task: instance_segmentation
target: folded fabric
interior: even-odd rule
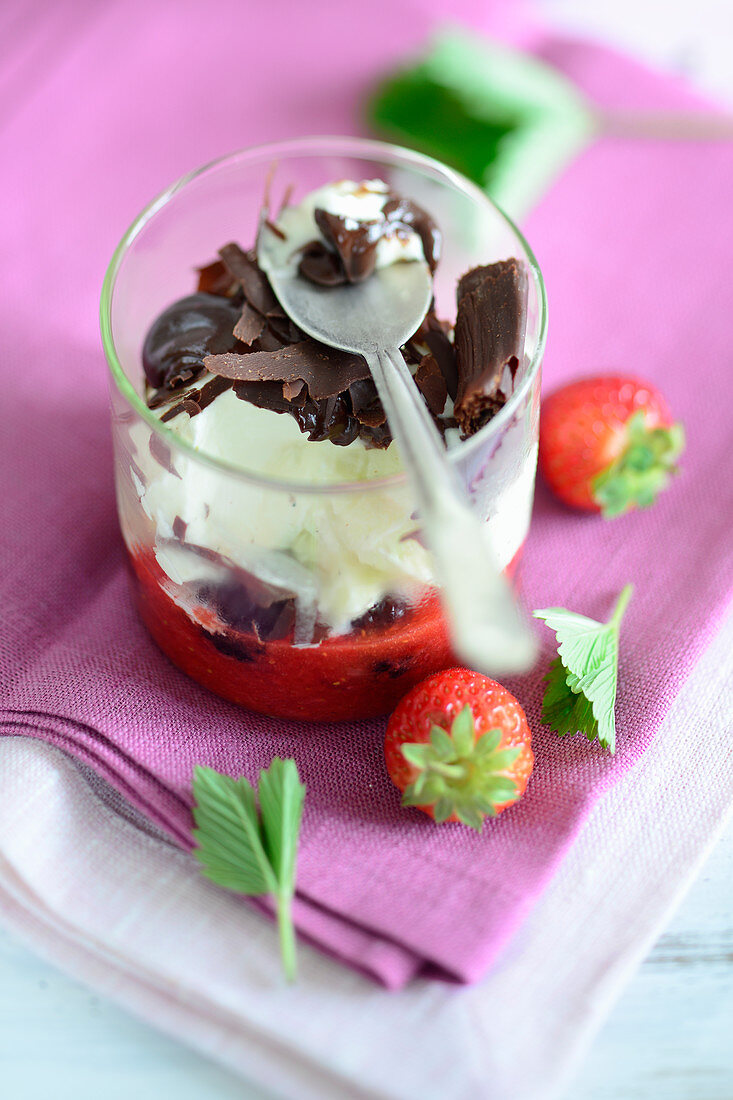
[[[150,195],[185,169],[235,145],[299,130],[348,128],[359,91],[342,57],[333,68],[352,92],[335,94],[321,65],[301,60],[275,65],[244,45],[274,34],[265,16],[232,5],[214,21],[200,8],[135,3],[98,8],[5,120],[7,215],[0,229],[7,265],[0,308],[7,339],[6,420],[0,443],[6,480],[2,536],[2,732],[44,738],[93,767],[182,846],[190,845],[191,774],[194,762],[252,776],[276,754],[294,756],[308,788],[294,917],[303,936],[393,988],[422,972],[471,982],[484,973],[549,879],[595,802],[643,753],[723,612],[731,577],[726,387],[729,346],[726,273],[733,235],[728,209],[733,176],[733,146],[600,141],[580,156],[531,217],[526,227],[550,287],[551,333],[546,362],[547,385],[590,371],[628,369],[660,385],[689,433],[683,475],[652,510],[610,522],[567,513],[540,488],[523,570],[529,606],[562,604],[600,619],[625,582],[637,586],[622,632],[617,756],[579,739],[561,741],[539,726],[539,709],[550,644],[536,673],[510,685],[524,704],[535,735],[536,769],[525,799],[478,835],[460,826],[436,827],[417,811],[404,811],[384,771],[381,756],[382,721],[312,727],[262,718],[227,704],[190,682],[162,657],[137,621],[129,600],[114,507],[105,394],[105,369],[94,321],[98,284],[121,229]],[[683,90],[601,50],[547,46],[545,53],[603,106],[685,107],[690,103]],[[380,41],[367,35],[359,73],[366,80],[384,59]],[[315,44],[321,16],[309,27]]]

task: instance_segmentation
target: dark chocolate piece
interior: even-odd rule
[[[239,381],[274,381],[287,382],[301,379],[306,382],[311,398],[318,400],[335,396],[348,389],[352,383],[369,377],[369,369],[364,358],[322,345],[313,340],[304,340],[270,352],[258,351],[242,355],[231,353],[211,356],[205,362],[205,366],[211,373]]]
[[[302,255],[298,268],[299,274],[316,284],[327,287],[342,285],[347,281],[343,266],[337,254],[328,249],[322,241],[314,240],[303,246]]]
[[[272,290],[265,274],[259,267],[254,252],[245,253],[238,244],[232,242],[220,249],[219,254],[234,279],[239,283],[247,300],[253,308],[264,316],[273,311],[282,315],[282,311]]]
[[[270,231],[276,235],[279,239],[283,241],[287,240],[287,236],[278,225],[273,222],[269,217],[264,217],[264,223]]]
[[[428,348],[436,360],[445,379],[448,392],[452,400],[456,397],[458,380],[454,347],[449,337],[450,325],[439,320],[432,306],[415,335],[407,342],[406,349],[409,356],[408,361],[419,365],[424,355],[421,345]]]
[[[414,377],[415,383],[422,394],[431,413],[436,418],[442,416],[445,406],[447,395],[447,388],[445,379],[435,358],[432,354],[427,354],[422,360]]]
[[[266,323],[264,317],[251,306],[248,301],[244,301],[242,312],[235,325],[233,335],[245,345],[250,346],[261,335]]]
[[[174,519],[172,527],[174,537],[180,541],[184,541],[188,524],[179,516],[177,515]]]
[[[386,414],[377,393],[373,379],[369,378],[353,383],[349,388],[349,394],[351,401],[353,414],[359,420],[362,425],[367,425],[371,427],[378,427],[386,423]]]
[[[234,294],[237,288],[237,284],[226,266],[220,259],[198,269],[198,291],[224,297],[228,297]]]
[[[209,294],[196,293],[175,302],[160,314],[153,323],[145,338],[142,355],[146,378],[153,388],[177,389],[194,380],[202,372],[204,356],[232,350],[238,345],[233,333],[239,310],[229,300]]]
[[[170,450],[166,443],[156,434],[151,434],[149,441],[149,449],[152,456],[163,468],[180,479],[181,476],[175,468],[173,464]]]
[[[321,208],[316,208],[314,212],[315,221],[328,243],[332,245],[340,259],[346,279],[350,283],[360,283],[369,277],[375,270],[377,245],[383,233],[384,223],[380,221],[360,222],[331,213]]]
[[[437,225],[430,215],[416,203],[394,193],[384,206],[382,211],[390,229],[400,225],[418,234],[421,241],[426,261],[431,271],[435,272],[440,258],[442,246],[442,235]]]
[[[455,344],[458,384],[455,402],[455,416],[464,435],[475,434],[503,405],[507,398],[500,388],[506,368],[514,376],[523,356],[526,326],[528,279],[526,267],[520,260],[512,259],[473,269],[460,280],[458,288],[458,309],[455,330]]]

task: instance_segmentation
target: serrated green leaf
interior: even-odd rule
[[[275,899],[284,973],[289,980],[294,980],[296,969],[295,944],[292,911],[298,836],[305,792],[294,761],[275,758],[269,768],[260,773],[259,787],[260,813],[258,809],[254,790],[246,778],[234,779],[207,767],[195,766],[193,778],[195,859],[200,863],[203,875],[220,886],[249,895],[271,894]]]
[[[612,753],[615,749],[615,707],[618,671],[618,643],[620,622],[632,591],[630,584],[622,591],[610,621],[604,624],[561,608],[551,608],[535,612],[535,617],[542,619],[556,632],[559,654],[546,678],[548,683],[543,704],[543,721],[561,735],[582,732],[592,741],[596,736]]]
[[[262,828],[267,855],[276,877],[280,894],[293,893],[294,887],[297,846],[306,788],[300,781],[296,764],[292,759],[285,760],[275,757],[268,770],[261,770],[258,787]]]
[[[474,745],[475,735],[474,718],[470,706],[466,705],[454,719],[451,728],[451,736],[457,756],[469,756]]]
[[[597,736],[598,724],[594,716],[591,702],[584,695],[572,691],[567,682],[567,672],[559,656],[554,661],[545,679],[548,684],[545,693],[542,711],[542,722],[561,736],[584,733],[592,740]]]
[[[193,812],[196,828],[193,834],[198,846],[193,854],[204,867],[206,876],[226,888],[250,895],[274,892],[277,887],[277,881],[263,845],[253,789],[244,776],[237,780],[208,768],[198,767],[194,771],[193,791],[196,802]]]

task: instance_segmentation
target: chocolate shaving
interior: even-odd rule
[[[208,265],[196,269],[198,273],[198,291],[224,297],[231,296],[236,290],[237,285],[223,261],[217,260]]]
[[[345,284],[347,280],[343,267],[337,254],[328,249],[322,241],[314,240],[303,246],[302,255],[298,268],[299,274],[317,285],[331,287]]]
[[[175,468],[173,464],[170,450],[166,443],[156,434],[151,434],[149,441],[149,449],[152,457],[166,470],[180,479],[181,476]]]
[[[283,241],[287,240],[287,236],[278,225],[273,222],[269,217],[264,218],[264,223],[268,228],[273,233],[281,240]]]
[[[210,404],[222,393],[231,388],[232,384],[230,380],[215,376],[205,383],[198,393],[190,395],[195,400],[199,407],[199,411],[205,408]]]
[[[399,225],[418,234],[420,238],[425,258],[432,273],[436,270],[440,258],[442,246],[442,235],[437,225],[428,213],[416,203],[399,195],[395,195],[384,204],[382,212],[391,230]]]
[[[205,362],[205,366],[212,373],[239,381],[270,381],[289,382],[300,378],[307,384],[310,396],[314,401],[335,396],[348,389],[352,383],[369,377],[369,369],[363,357],[328,347],[313,340],[305,340],[270,352],[260,351],[242,355],[232,353],[210,356]]]
[[[447,388],[445,379],[435,358],[432,354],[427,354],[423,359],[414,377],[415,383],[423,396],[430,411],[434,417],[440,417],[444,411],[447,395]]]
[[[505,368],[514,376],[523,357],[527,310],[528,278],[525,264],[513,258],[490,265],[473,269],[463,276],[458,285],[458,309],[455,330],[455,346],[458,375],[458,386],[455,403],[455,416],[464,435],[476,433],[502,406],[507,398],[500,388]]]
[[[353,414],[362,424],[371,427],[378,427],[386,423],[386,414],[377,393],[376,387],[372,379],[368,378],[354,383],[349,387],[349,394],[351,401]]]
[[[305,395],[307,387],[305,382],[299,378],[295,380],[283,382],[282,389],[283,396],[286,401],[292,402]]]
[[[233,330],[233,335],[247,346],[251,346],[254,341],[259,337],[265,326],[265,318],[251,306],[248,301],[244,301],[242,312]]]
[[[180,516],[176,515],[173,522],[172,529],[175,538],[182,542],[184,541],[188,524]]]
[[[258,266],[253,252],[245,253],[238,244],[232,242],[220,249],[219,254],[233,278],[239,283],[249,304],[262,315],[266,315],[270,312],[282,312],[265,274]]]
[[[346,280],[350,283],[359,283],[365,280],[374,272],[376,265],[376,250],[384,228],[384,221],[359,222],[331,213],[321,208],[315,208],[314,215],[316,223],[328,243],[333,246],[341,262]]]

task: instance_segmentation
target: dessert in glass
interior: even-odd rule
[[[418,389],[445,441],[449,457],[487,526],[497,565],[512,577],[529,528],[537,453],[540,369],[547,325],[543,280],[528,245],[508,219],[473,184],[431,159],[384,143],[347,138],[311,138],[246,150],[216,161],[182,179],[142,212],[115,252],[105,280],[101,309],[103,340],[109,362],[118,508],[137,608],[157,644],[185,673],[228,700],[269,715],[317,721],[368,717],[388,712],[415,683],[455,661],[409,484],[364,359],[317,344],[285,315],[256,261],[255,239],[263,221],[287,243],[301,275],[323,288],[367,279],[378,266],[426,259],[433,273],[434,302],[419,329],[402,349]]]

